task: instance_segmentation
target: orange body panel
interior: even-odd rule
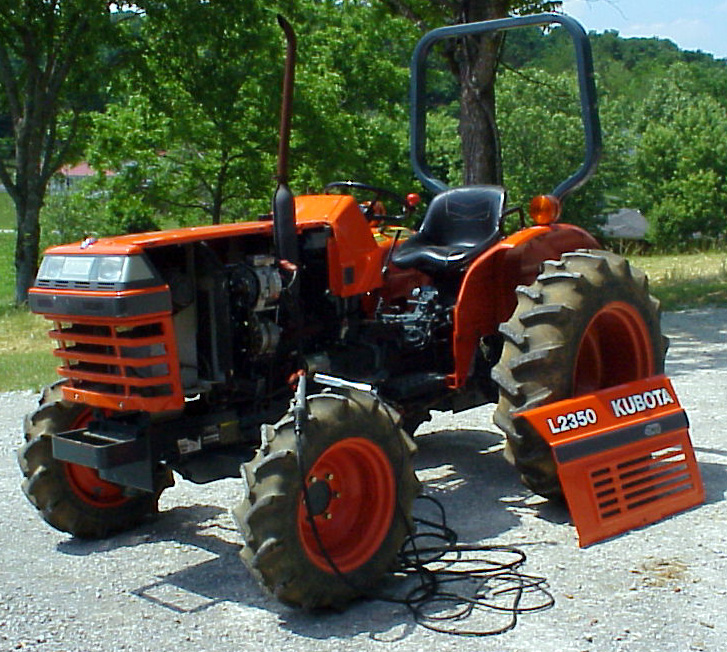
[[[454,311],[454,349],[455,371],[448,378],[449,385],[456,388],[464,385],[470,372],[472,360],[480,338],[497,332],[498,325],[510,317],[516,306],[515,288],[519,285],[529,285],[534,281],[544,260],[557,259],[565,252],[581,248],[599,248],[598,243],[589,233],[578,227],[566,223],[547,226],[536,226],[518,232],[501,241],[474,261],[465,275]]]
[[[377,244],[373,231],[366,222],[354,198],[347,195],[304,195],[296,198],[296,221],[299,233],[313,228],[330,227],[333,236],[328,245],[329,286],[334,295],[345,297],[362,294],[381,287],[383,282],[381,270],[386,248]],[[50,248],[46,253],[61,255],[65,254],[126,255],[138,254],[148,249],[171,245],[181,245],[194,242],[233,238],[257,234],[268,234],[272,238],[273,226],[272,221],[260,221],[176,229],[102,238],[87,244],[82,251],[80,242]]]
[[[56,323],[48,335],[57,341],[58,347],[53,353],[64,362],[57,370],[60,376],[68,379],[63,388],[64,399],[96,407],[118,411],[141,410],[151,412],[182,409],[184,401],[176,345],[170,311],[128,318],[113,318],[73,317],[45,315]]]
[[[688,421],[669,379],[662,374],[519,413],[515,418],[518,429],[529,426],[536,430],[551,446],[565,496],[579,535],[579,544],[583,546],[656,521],[668,515],[703,503],[704,491],[688,432]]]
[[[353,197],[346,195],[310,195],[296,198],[296,221],[300,227],[324,224],[329,225],[333,234],[328,247],[329,288],[333,294],[342,297],[347,297],[366,293],[378,288],[383,284],[382,269],[385,248],[379,246],[371,229],[363,217],[360,208]]]
[[[180,245],[192,242],[236,237],[251,234],[272,233],[272,222],[265,221],[249,222],[208,226],[189,227],[162,231],[157,231],[100,238],[87,246],[84,250],[80,249],[80,242],[55,246],[47,250],[47,254],[77,254],[82,253],[104,255],[125,255],[140,254],[146,249],[175,244]]]

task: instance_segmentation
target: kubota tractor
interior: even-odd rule
[[[241,556],[255,577],[282,601],[307,607],[338,606],[370,588],[396,563],[397,553],[411,525],[412,502],[419,489],[412,463],[412,433],[433,409],[457,411],[496,401],[495,421],[507,435],[507,454],[531,489],[548,497],[560,493],[550,449],[537,435],[516,431],[511,414],[516,411],[662,372],[664,353],[657,302],[649,296],[646,277],[615,254],[599,250],[599,242],[581,228],[557,222],[563,200],[594,173],[601,146],[588,38],[578,23],[562,15],[546,14],[436,29],[419,42],[412,63],[412,162],[418,178],[435,195],[415,233],[380,212],[383,202],[409,216],[416,199],[363,183],[333,182],[321,194],[292,197],[286,181],[295,38],[287,22],[288,49],[277,188],[271,220],[83,240],[47,250],[30,295],[30,308],[52,320],[61,380],[44,391],[38,409],[25,419],[25,443],[18,452],[25,493],[49,525],[78,537],[100,538],[131,528],[156,510],[160,493],[172,484],[173,471],[195,483],[240,476],[242,499],[233,511],[245,541]],[[426,166],[424,89],[427,53],[438,41],[524,26],[559,24],[572,35],[577,56],[586,147],[584,164],[548,195],[535,198],[530,209],[535,224],[505,237],[502,220],[516,209],[507,207],[505,188],[495,186],[446,187]],[[368,203],[353,198],[367,192]]]

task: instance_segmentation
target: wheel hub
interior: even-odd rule
[[[308,506],[310,510],[310,515],[314,517],[320,516],[326,513],[329,507],[331,500],[334,495],[330,485],[326,479],[320,479],[315,476],[311,476],[307,486]]]
[[[311,561],[322,570],[332,573],[331,561],[341,573],[351,572],[365,564],[379,549],[390,528],[396,500],[396,482],[389,458],[379,445],[363,437],[351,437],[335,443],[321,454],[311,468],[306,479],[308,506],[301,490],[297,517],[299,537],[304,551]]]
[[[122,486],[101,479],[97,470],[70,462],[64,462],[63,466],[69,486],[75,495],[84,502],[96,508],[103,509],[118,507],[130,500]],[[84,427],[92,420],[92,411],[89,409],[82,412],[73,422],[72,429],[79,429]]]

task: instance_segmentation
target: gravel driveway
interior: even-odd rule
[[[237,558],[240,540],[228,509],[238,501],[238,482],[230,480],[200,487],[181,480],[161,497],[162,516],[131,532],[103,542],[79,542],[46,527],[22,495],[14,451],[21,439],[21,415],[34,407],[36,398],[30,393],[0,394],[0,543],[0,650],[36,650],[46,652],[189,651],[330,650],[444,651],[555,652],[685,652],[691,650],[723,651],[727,640],[727,508],[727,439],[723,424],[727,422],[727,310],[697,310],[664,315],[664,330],[671,338],[667,369],[690,418],[692,436],[706,488],[706,504],[651,526],[581,550],[566,510],[543,502],[524,489],[500,455],[500,438],[490,421],[491,407],[455,415],[441,414],[419,431],[417,467],[428,493],[440,498],[461,541],[512,544],[527,552],[526,572],[546,577],[556,602],[552,609],[522,616],[513,631],[480,640],[436,634],[414,624],[406,607],[362,601],[341,614],[312,615],[284,608],[262,594]]]

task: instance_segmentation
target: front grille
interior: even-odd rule
[[[123,285],[121,283],[102,281],[82,281],[60,280],[36,279],[35,283],[35,287],[47,289],[76,290],[109,291],[116,291],[128,286],[128,284]]]
[[[69,380],[64,388],[64,397],[90,405],[118,410],[141,410],[153,412],[180,408],[183,404],[180,375],[171,316],[154,316],[113,321],[75,316],[72,321],[55,321],[55,327],[49,334],[59,344],[54,354],[63,361],[57,372]]]

